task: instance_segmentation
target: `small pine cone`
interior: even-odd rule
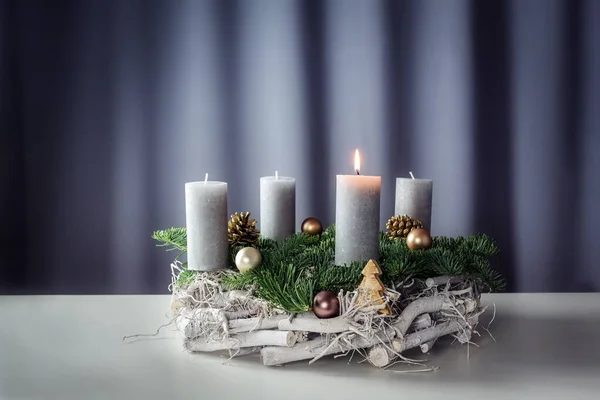
[[[256,219],[250,219],[250,212],[234,213],[228,223],[228,240],[230,245],[240,244],[243,245],[256,243],[258,241],[260,233],[256,226]]]
[[[423,226],[421,222],[406,215],[402,215],[400,216],[394,216],[390,218],[386,224],[387,232],[388,237],[392,239],[402,238],[406,238],[410,231],[414,229],[423,228]]]

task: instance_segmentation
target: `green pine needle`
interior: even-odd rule
[[[196,278],[197,271],[190,270],[186,269],[183,269],[179,274],[175,283],[176,286],[180,288],[184,288],[188,286],[192,283],[193,283]]]
[[[287,312],[294,313],[310,310],[315,294],[325,289],[336,293],[340,290],[354,290],[361,282],[364,262],[353,262],[346,266],[334,266],[335,236],[335,226],[331,225],[321,235],[311,236],[302,232],[280,241],[261,238],[252,247],[259,249],[263,257],[262,266],[246,274],[234,272],[223,277],[223,285],[230,290],[238,289],[251,290],[262,299]],[[408,250],[405,239],[390,239],[383,231],[380,235],[380,252],[379,263],[383,272],[381,279],[387,285],[399,283],[408,278],[426,278],[441,275],[463,275],[478,279],[484,290],[499,291],[506,289],[506,281],[499,273],[491,268],[489,259],[498,254],[498,249],[491,238],[481,234],[464,237],[433,237],[431,250]],[[171,228],[154,232],[153,238],[168,250],[179,250],[178,258],[186,252],[186,228]],[[178,275],[177,286],[185,287],[195,280],[195,271],[184,270]],[[244,246],[236,245],[230,247],[229,259],[231,267],[235,269],[235,255]]]
[[[176,250],[180,251],[179,255],[174,259],[176,260],[180,258],[187,250],[187,232],[186,228],[170,228],[170,229],[155,231],[153,234],[152,238],[161,243],[156,246],[163,247],[168,247],[166,251],[171,251]]]
[[[256,275],[252,272],[241,274],[243,273],[229,274],[223,276],[222,281],[226,288],[230,290],[251,290],[256,281]]]
[[[162,243],[157,246],[168,246],[172,247],[168,251],[177,249],[185,251],[187,248],[187,232],[186,228],[168,228],[170,229],[155,231],[152,238]]]

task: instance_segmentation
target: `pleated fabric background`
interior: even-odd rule
[[[297,225],[307,216],[316,216],[328,225],[335,221],[335,174],[352,174],[354,148],[361,150],[364,174],[382,176],[381,228],[393,213],[395,178],[410,174],[434,180],[432,234],[459,236],[481,231],[495,238],[502,252],[493,265],[508,278],[510,291],[596,291],[600,289],[600,177],[600,0],[525,0],[503,1],[430,0],[400,1],[354,0],[299,1],[287,0],[75,0],[67,1],[1,0],[0,5],[0,263],[1,293],[165,293],[169,283],[171,255],[153,246],[152,230],[185,225],[184,182],[204,179],[228,181],[230,213],[247,210],[259,218],[259,177],[278,172],[297,179]]]

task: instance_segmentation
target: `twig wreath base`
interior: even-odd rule
[[[471,343],[471,335],[476,332],[479,317],[485,310],[480,303],[480,283],[472,278],[459,276],[441,276],[424,280],[411,280],[393,290],[388,288],[383,295],[384,304],[357,306],[357,291],[339,291],[340,311],[338,318],[319,319],[311,311],[294,314],[283,312],[247,290],[226,290],[221,281],[228,271],[199,272],[188,286],[172,286],[172,309],[178,329],[184,337],[184,348],[191,352],[229,351],[230,358],[259,353],[264,365],[275,366],[303,360],[312,363],[327,355],[359,355],[376,367],[385,368],[399,362],[421,364],[402,355],[404,351],[419,347],[423,353],[428,353],[440,337],[451,335],[461,343]],[[392,311],[389,316],[378,311],[389,305]],[[179,270],[176,262],[171,267]]]

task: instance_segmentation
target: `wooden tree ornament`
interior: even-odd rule
[[[362,271],[363,279],[358,288],[358,296],[356,304],[359,307],[378,305],[384,304],[384,295],[385,287],[379,276],[383,272],[375,260],[370,259]],[[382,309],[378,311],[381,313],[391,315],[391,310],[388,304]]]

